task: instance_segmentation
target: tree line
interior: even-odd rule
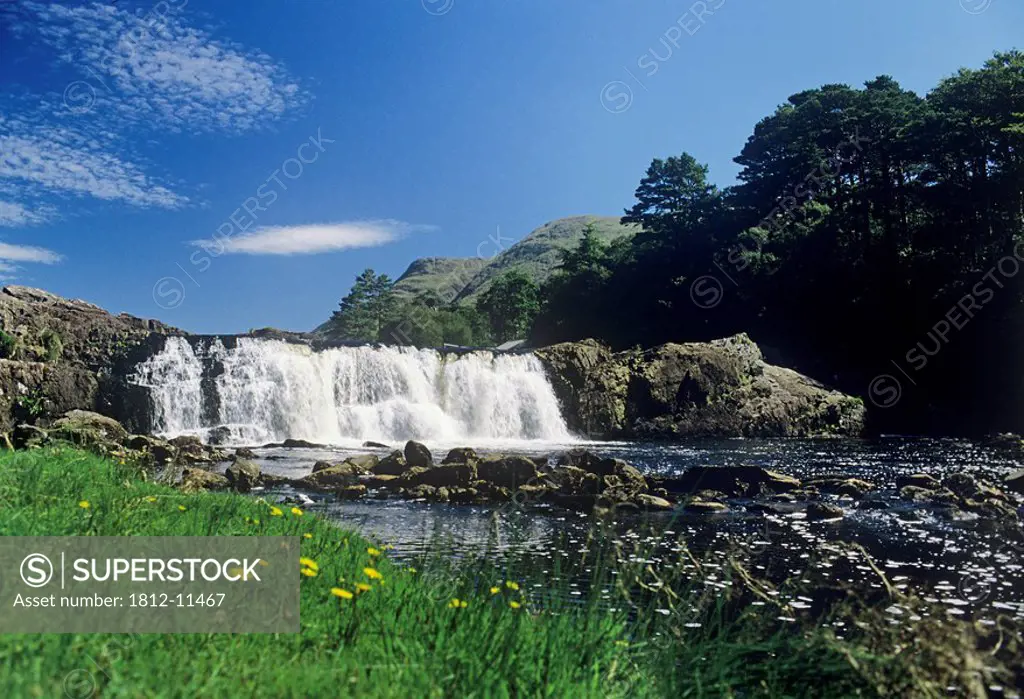
[[[539,310],[540,298],[538,286],[526,275],[517,271],[509,272],[496,279],[481,295],[474,304],[456,303],[434,291],[423,291],[411,297],[397,292],[393,281],[385,274],[378,275],[373,269],[366,269],[356,279],[349,293],[343,298],[326,326],[325,333],[329,338],[347,341],[375,342],[422,347],[441,347],[446,344],[485,347],[516,339],[525,339]]]

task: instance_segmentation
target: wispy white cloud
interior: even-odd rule
[[[12,244],[0,242],[0,260],[18,262],[31,262],[49,264],[54,264],[61,261],[64,258],[59,254],[48,249],[40,247]]]
[[[155,131],[164,141],[169,133],[215,133],[233,135],[256,130],[289,115],[310,98],[286,69],[265,53],[216,36],[216,32],[194,26],[200,15],[187,7],[188,0],[156,0],[136,12],[109,2],[44,2],[25,0],[12,5],[0,3],[0,23],[15,35],[52,52],[54,59],[73,69],[78,77],[59,92],[17,95],[12,91],[0,97],[0,218],[0,226],[29,226],[57,217],[54,197],[88,197],[140,207],[181,208],[191,200],[179,191],[182,186],[153,171],[155,165],[140,154]]]
[[[55,49],[61,60],[78,69],[83,79],[69,85],[64,94],[64,106],[71,112],[114,110],[120,120],[137,127],[179,130],[239,133],[265,126],[308,100],[307,94],[285,68],[263,52],[217,37],[211,32],[188,24],[197,15],[186,8],[187,0],[155,2],[148,12],[135,14],[110,3],[72,4],[27,1],[22,4],[28,20],[14,23],[15,32],[30,37],[37,37]]]
[[[53,214],[52,210],[47,208],[42,207],[32,210],[18,203],[5,201],[0,200],[0,226],[5,226],[12,227],[32,225],[42,223],[49,219]]]
[[[0,281],[10,281],[15,279],[21,268],[17,263],[31,263],[54,264],[64,260],[63,256],[51,250],[42,247],[5,243],[0,241]]]
[[[144,173],[141,167],[104,150],[102,142],[69,129],[32,125],[27,120],[5,119],[0,115],[0,125],[8,134],[0,136],[0,179],[15,180],[28,187],[26,193],[38,196],[48,193],[86,195],[109,201],[120,201],[139,206],[155,206],[172,209],[184,205],[189,199],[173,192]]]
[[[324,253],[356,248],[376,247],[393,242],[414,231],[432,229],[432,226],[415,225],[393,220],[374,220],[351,222],[263,228],[252,233],[231,237],[217,237],[192,241],[192,245],[206,249],[212,254],[292,255]]]

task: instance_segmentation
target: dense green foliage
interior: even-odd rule
[[[776,607],[738,596],[730,603],[705,594],[708,589],[748,589],[745,584],[730,585],[731,572],[713,566],[714,587],[678,575],[690,558],[680,555],[675,569],[666,566],[655,579],[642,550],[620,558],[617,569],[597,571],[589,587],[608,586],[612,599],[572,597],[565,581],[591,565],[583,557],[569,569],[541,571],[512,564],[502,570],[476,559],[427,558],[412,565],[392,560],[385,550],[306,511],[299,514],[253,497],[228,494],[186,494],[148,481],[129,466],[76,451],[34,450],[0,455],[0,536],[76,535],[133,536],[302,535],[302,555],[316,563],[315,575],[301,576],[301,634],[184,634],[0,635],[0,681],[6,697],[68,696],[182,697],[439,696],[511,697],[944,696],[946,688],[974,678],[963,667],[982,667],[963,625],[938,614],[927,630],[901,624],[895,628],[885,613],[861,611],[842,641],[815,623],[779,623]],[[338,597],[331,588],[352,592],[352,598]],[[598,533],[595,543],[616,538]],[[987,655],[984,665],[998,664]]]
[[[954,431],[1024,428],[1018,409],[1024,386],[1017,368],[1024,345],[1023,295],[1017,272],[1024,255],[1024,53],[998,53],[979,70],[960,70],[922,98],[884,75],[857,89],[842,85],[827,85],[795,94],[757,125],[736,161],[742,167],[738,184],[720,191],[707,181],[708,170],[689,154],[653,161],[636,192],[637,204],[622,219],[644,228],[630,241],[603,249],[588,240],[542,291],[543,309],[532,334],[538,344],[596,336],[617,347],[707,339],[746,330],[760,344],[777,348],[780,359],[872,400],[877,426]],[[901,398],[890,379],[902,383]],[[880,384],[871,377],[890,373]]]
[[[476,302],[477,311],[487,318],[492,335],[496,342],[500,343],[525,337],[539,309],[538,289],[536,284],[524,273],[516,271],[506,273],[493,282]]]
[[[0,358],[13,359],[17,357],[18,343],[18,339],[2,330],[0,330]]]
[[[413,297],[397,292],[394,283],[385,275],[378,275],[370,268],[358,276],[350,292],[340,303],[340,307],[321,331],[328,339],[358,342],[375,342],[422,347],[440,347],[445,344],[468,345],[487,345],[490,340],[490,334],[482,317],[469,307],[460,307],[446,301],[435,291],[424,291]]]
[[[329,323],[333,332],[346,340],[363,341],[378,341],[383,326],[395,312],[396,302],[392,289],[393,283],[386,274],[378,275],[371,269],[366,269],[356,279],[348,295],[341,300],[338,311],[334,313]]]

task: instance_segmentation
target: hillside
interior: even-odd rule
[[[592,222],[601,240],[608,242],[633,234],[637,228],[631,226],[621,225],[619,217],[595,216],[578,216],[551,221],[535,230],[521,240],[493,258],[465,286],[457,298],[458,302],[473,302],[497,278],[506,272],[522,271],[539,284],[552,275],[560,262],[559,251],[576,247],[582,238],[584,227]]]
[[[463,258],[431,257],[414,260],[396,282],[394,288],[401,298],[410,299],[429,291],[437,293],[443,303],[473,304],[492,282],[506,272],[521,271],[540,285],[553,274],[560,263],[560,251],[576,247],[582,238],[585,225],[593,222],[598,238],[607,243],[633,234],[636,230],[635,226],[622,225],[618,217],[604,216],[575,216],[556,220],[543,225],[492,258],[473,257]],[[326,321],[313,331],[324,335],[329,329]]]
[[[437,292],[444,301],[472,302],[498,277],[513,270],[523,272],[539,284],[552,275],[560,262],[559,251],[574,248],[582,238],[584,227],[592,222],[600,239],[609,242],[634,233],[635,227],[622,225],[618,217],[578,216],[556,220],[543,225],[492,258],[450,258],[438,257],[416,259],[396,282],[395,289],[400,295],[412,297],[427,290]]]
[[[454,301],[469,282],[489,263],[486,258],[454,258],[432,257],[416,259],[395,283],[394,290],[399,296],[413,298],[424,292],[436,292],[444,302]]]

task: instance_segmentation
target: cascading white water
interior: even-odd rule
[[[164,349],[137,367],[133,382],[149,388],[153,403],[154,432],[166,435],[193,434],[208,435],[213,428],[228,427],[232,443],[255,443],[296,439],[333,444],[369,440],[394,442],[409,439],[430,440],[435,442],[517,440],[571,441],[556,398],[538,359],[532,355],[495,355],[483,351],[458,357],[410,348],[372,347],[337,348],[316,352],[305,346],[278,341],[242,338],[229,350],[217,339],[197,353],[185,338],[169,338]],[[204,368],[216,367],[203,386]]]

